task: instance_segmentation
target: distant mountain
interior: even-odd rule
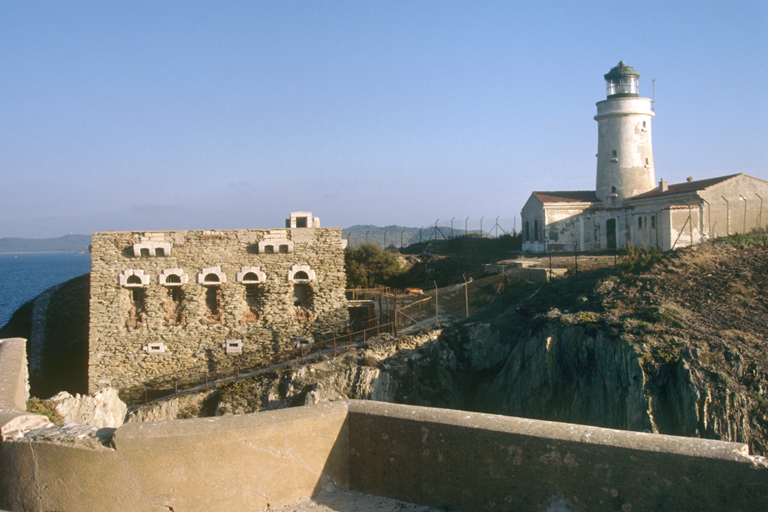
[[[19,253],[42,252],[83,252],[87,251],[91,242],[91,235],[82,235],[70,234],[55,238],[49,238],[33,239],[10,237],[0,238],[0,253]]]
[[[382,227],[370,225],[355,225],[348,228],[343,228],[342,237],[350,241],[351,246],[356,247],[367,242],[374,243],[382,247],[386,247],[392,245],[396,247],[406,246],[420,241],[419,228],[407,227],[403,226],[393,225]],[[420,235],[423,240],[428,240],[432,232],[431,226],[429,229],[425,228]]]

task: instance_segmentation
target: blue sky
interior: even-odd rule
[[[764,0],[716,2],[438,1],[166,1],[0,1],[0,236],[44,237],[107,230],[279,228],[290,211],[310,210],[328,227],[361,224],[422,226],[456,217],[514,219],[532,190],[594,190],[596,138],[595,103],[605,97],[603,75],[621,59],[641,71],[640,94],[650,98],[655,77],[654,157],[657,177],[673,182],[744,172],[768,180],[768,2]]]

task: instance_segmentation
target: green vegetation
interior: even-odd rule
[[[65,422],[64,420],[56,410],[55,405],[50,401],[32,397],[27,402],[27,411],[32,413],[46,416],[52,424],[61,425]]]
[[[648,248],[644,246],[640,247],[636,247],[630,243],[620,250],[622,261],[619,267],[628,272],[639,272],[647,269],[662,260],[664,256],[664,252],[656,247]]]
[[[382,250],[379,246],[372,243],[367,243],[355,248],[348,247],[345,251],[345,261],[347,276],[347,288],[370,288],[377,284],[387,284],[393,278],[405,272],[398,257],[395,253]]]
[[[577,313],[577,319],[579,323],[586,324],[592,324],[602,322],[604,315],[600,313],[591,311],[581,311]]]
[[[685,314],[680,310],[676,308],[667,306],[652,306],[648,307],[645,307],[638,310],[638,316],[643,320],[652,324],[664,324],[668,326],[681,328],[684,326]]]
[[[713,240],[714,244],[737,246],[755,246],[764,247],[768,246],[768,234],[763,230],[756,230],[748,234],[735,234]]]

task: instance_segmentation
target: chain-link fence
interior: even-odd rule
[[[446,240],[466,236],[495,238],[506,235],[517,235],[519,221],[517,217],[484,216],[479,218],[466,217],[436,218],[433,222],[417,227],[408,227],[396,226],[382,227],[370,226],[353,230],[345,229],[342,235],[351,247],[358,247],[365,243],[374,243],[383,248],[391,246],[402,247],[431,240]]]

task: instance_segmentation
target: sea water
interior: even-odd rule
[[[0,254],[0,327],[5,325],[16,310],[26,302],[34,298],[48,288],[89,272],[90,268],[90,254],[62,252],[63,253],[8,253]]]

